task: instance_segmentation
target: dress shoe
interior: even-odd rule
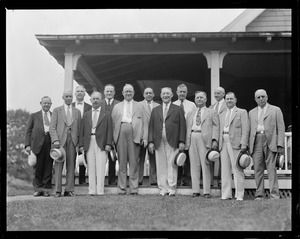
[[[193,193],[192,197],[199,197],[200,195],[200,193]]]
[[[73,197],[76,195],[72,192],[65,191],[64,194],[64,196],[69,197]]]
[[[61,197],[61,192],[56,192],[55,197]]]
[[[151,183],[151,186],[157,186],[157,183]]]
[[[264,197],[262,196],[257,196],[257,198],[256,196],[254,200],[257,200],[255,201],[260,200],[264,200]]]
[[[135,196],[139,194],[137,192],[133,192],[131,193],[130,194],[130,195],[134,195]]]
[[[224,200],[231,200],[233,198],[224,198],[222,197],[219,199]]]
[[[88,196],[95,196],[95,194],[88,194]]]
[[[166,196],[170,194],[168,192],[164,193],[165,192],[160,192],[161,193],[158,195],[162,196]]]
[[[142,185],[142,182],[139,182],[139,185]]]
[[[170,191],[169,196],[175,196],[175,193],[171,192]]]
[[[36,192],[32,195],[35,197],[44,195],[43,194],[43,192],[39,191]]]
[[[213,197],[209,194],[204,194],[204,197],[206,198],[210,198]]]
[[[236,201],[243,201],[243,198],[236,198]]]
[[[45,191],[44,194],[45,197],[49,197],[50,195],[51,194],[47,191]]]

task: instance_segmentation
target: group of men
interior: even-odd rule
[[[160,94],[162,104],[154,102],[154,90],[148,87],[144,91],[144,100],[140,102],[134,100],[134,87],[129,84],[125,84],[122,92],[124,100],[120,102],[114,99],[115,89],[113,85],[109,84],[104,87],[104,101],[100,92],[92,92],[91,97],[91,106],[83,102],[85,91],[83,86],[76,87],[76,102],[72,103],[72,91],[65,91],[63,95],[64,105],[56,108],[50,114],[51,101],[50,97],[43,97],[41,101],[42,110],[31,115],[26,128],[25,148],[27,152],[31,151],[37,155],[37,163],[35,167],[34,187],[35,191],[34,196],[44,195],[49,197],[49,189],[51,185],[51,171],[53,161],[49,155],[50,148],[64,148],[66,155],[66,180],[64,196],[74,196],[74,172],[76,153],[84,154],[87,160],[89,187],[89,195],[104,195],[105,165],[109,159],[108,184],[115,185],[115,160],[109,157],[111,150],[115,150],[118,155],[119,167],[117,181],[118,194],[127,194],[127,168],[129,168],[129,194],[138,195],[138,186],[143,184],[145,158],[148,154],[150,172],[149,177],[150,185],[157,185],[161,196],[175,196],[177,186],[182,185],[192,185],[193,197],[200,197],[200,181],[202,174],[203,194],[204,198],[211,198],[211,185],[214,174],[218,177],[221,188],[221,199],[228,200],[233,198],[231,184],[233,172],[235,188],[234,199],[239,200],[244,200],[244,174],[243,169],[237,166],[237,159],[239,154],[249,152],[253,159],[256,187],[256,200],[264,199],[264,170],[267,169],[269,177],[270,197],[275,199],[280,197],[276,169],[276,161],[275,156],[277,152],[283,152],[285,127],[281,110],[277,107],[269,104],[266,91],[261,89],[255,92],[255,100],[258,106],[249,112],[236,106],[237,98],[233,92],[226,93],[222,87],[218,87],[214,92],[216,103],[207,108],[207,97],[204,91],[195,91],[194,103],[186,99],[188,91],[186,85],[182,84],[177,87],[178,100],[172,102],[173,94],[172,89],[168,87],[162,88]],[[63,163],[55,161],[55,196],[60,197],[62,193],[62,174]],[[213,164],[207,160],[207,153],[211,150],[220,151],[220,159]],[[187,157],[184,165],[180,167],[174,164],[174,159],[179,152],[184,152]],[[79,182],[84,183],[86,170],[82,164],[79,170]]]

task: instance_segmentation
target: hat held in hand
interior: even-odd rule
[[[66,153],[63,147],[61,145],[60,148],[54,148],[50,150],[50,155],[53,160],[54,158],[54,161],[59,163],[60,162],[64,162],[66,158]]]
[[[220,153],[216,150],[211,148],[209,149],[208,150],[206,154],[205,160],[207,164],[210,164],[217,161],[219,159],[220,155]]]
[[[28,157],[28,162],[29,166],[34,167],[35,166],[37,162],[37,158],[35,154],[31,151],[31,152]]]

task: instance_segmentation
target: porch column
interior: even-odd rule
[[[224,52],[216,51],[211,51],[209,52],[204,52],[203,54],[206,58],[208,66],[211,70],[211,104],[215,103],[214,94],[214,90],[218,87],[220,86],[220,68],[222,68],[223,60],[225,56],[228,53]]]
[[[78,60],[81,55],[70,53],[65,53],[65,62],[64,66],[65,70],[64,85],[64,91],[69,90],[71,90],[73,93],[73,78],[74,72],[72,71],[76,70]]]

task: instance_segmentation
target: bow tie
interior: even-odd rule
[[[77,102],[78,105],[82,105],[84,103],[82,102]]]

